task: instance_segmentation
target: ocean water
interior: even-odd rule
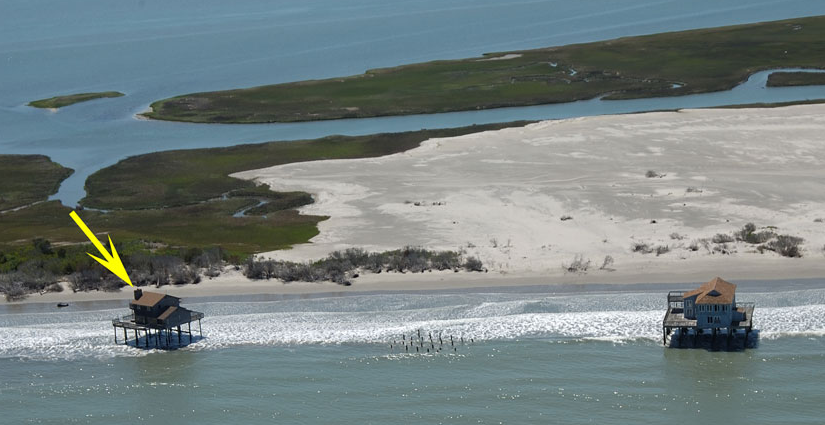
[[[683,349],[662,347],[660,328],[666,293],[674,285],[628,285],[547,286],[452,292],[345,295],[242,297],[231,299],[192,300],[186,304],[207,314],[203,322],[204,337],[177,351],[159,351],[114,344],[111,318],[125,312],[125,303],[80,303],[59,311],[51,305],[3,306],[0,310],[0,403],[3,407],[3,423],[136,423],[161,420],[170,423],[383,423],[660,423],[677,416],[705,420],[725,419],[726,423],[822,423],[825,397],[825,280],[740,282],[738,300],[756,302],[755,323],[759,330],[742,350],[741,337],[726,347]],[[455,341],[437,353],[405,353],[399,341],[421,331]]]
[[[105,0],[3,0],[0,9],[0,153],[41,153],[77,171],[64,182],[55,198],[71,206],[84,196],[83,185],[88,175],[127,156],[162,150],[320,137],[332,134],[361,134],[456,126],[523,119],[543,119],[737,103],[770,102],[825,97],[825,88],[765,88],[757,82],[737,91],[697,97],[611,102],[591,101],[572,104],[405,117],[288,124],[248,125],[202,125],[140,121],[134,118],[154,100],[185,93],[362,73],[367,69],[436,59],[468,57],[492,51],[533,48],[668,31],[825,14],[825,2],[805,0],[698,0],[689,2],[674,0],[503,0],[292,1],[134,0],[113,2]],[[24,106],[31,100],[63,94],[116,89],[128,96],[83,103],[52,112]]]
[[[686,418],[731,423],[823,423],[825,399],[825,281],[740,282],[740,301],[756,301],[756,334],[743,350],[665,349],[659,339],[666,286],[561,286],[477,291],[274,297],[268,296],[184,300],[192,308],[206,313],[203,338],[180,350],[159,351],[114,344],[111,318],[127,312],[126,301],[79,303],[58,311],[52,304],[0,305],[0,424],[225,423],[514,423],[659,423]],[[40,153],[76,170],[55,196],[71,206],[81,198],[86,176],[127,156],[161,150],[453,126],[521,119],[542,119],[736,103],[769,102],[825,97],[823,88],[764,88],[765,72],[756,75],[735,90],[708,95],[613,102],[594,100],[569,104],[433,115],[308,123],[232,126],[139,121],[133,117],[153,100],[184,93],[360,73],[369,68],[650,33],[825,14],[825,2],[802,0],[657,1],[653,0],[420,0],[198,1],[8,0],[0,1],[0,153]],[[28,101],[60,94],[117,89],[128,96],[80,104],[52,112],[26,107]],[[396,340],[420,329],[466,341],[439,353],[404,353]]]

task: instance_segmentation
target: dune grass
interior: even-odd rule
[[[151,111],[143,115],[156,119],[208,123],[254,123],[303,121],[444,112],[567,102],[607,95],[606,99],[617,99],[694,94],[730,89],[753,73],[765,69],[785,67],[825,68],[825,15],[762,23],[622,38],[613,40],[540,49],[487,54],[485,58],[435,61],[374,70],[354,76],[271,85],[241,89],[188,94],[154,102]]]
[[[72,174],[73,170],[51,161],[48,157],[41,155],[16,155],[0,154],[0,211],[4,211],[47,199],[49,195],[56,193],[61,182]]]
[[[32,101],[27,105],[38,108],[50,108],[55,109],[79,103],[101,98],[112,98],[124,96],[124,94],[116,91],[109,91],[105,92],[101,92],[83,93],[53,97],[51,98]]]

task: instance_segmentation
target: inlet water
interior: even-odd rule
[[[823,97],[822,88],[796,88],[744,90],[700,97],[613,102],[579,102],[574,104],[435,115],[309,123],[234,126],[202,125],[138,121],[133,117],[154,100],[184,93],[362,73],[366,69],[437,59],[475,56],[485,52],[543,47],[642,34],[825,14],[825,3],[804,0],[728,1],[723,3],[707,0],[693,2],[628,0],[547,1],[390,1],[355,0],[344,3],[327,0],[317,0],[285,5],[260,0],[244,2],[143,0],[123,3],[94,0],[68,4],[54,0],[41,1],[11,0],[0,3],[0,153],[41,153],[77,171],[62,186],[56,197],[71,206],[84,195],[83,184],[88,175],[127,156],[161,150],[232,145],[242,143],[311,138],[334,134],[361,134],[454,126],[519,119],[546,119],[599,114],[753,102],[770,102]],[[52,112],[24,106],[31,100],[63,94],[116,89],[128,96],[83,103]]]

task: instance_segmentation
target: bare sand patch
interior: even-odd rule
[[[264,182],[276,190],[312,192],[317,202],[301,211],[332,216],[320,225],[320,234],[309,243],[290,250],[265,253],[266,257],[296,260],[317,259],[337,249],[355,246],[384,251],[410,245],[439,249],[461,249],[480,258],[494,275],[564,278],[571,275],[562,268],[578,256],[591,261],[587,279],[625,280],[621,276],[632,276],[642,282],[646,273],[680,276],[723,274],[727,262],[744,277],[748,270],[760,270],[763,277],[825,276],[825,225],[813,221],[825,214],[825,104],[768,109],[716,109],[592,117],[543,122],[524,127],[425,141],[419,149],[380,158],[299,163],[237,173],[232,176]],[[803,259],[781,258],[773,252],[757,253],[756,246],[737,241],[716,252],[714,244],[700,242],[719,233],[731,233],[749,222],[803,238]],[[632,247],[640,243],[668,248],[658,255],[635,253]],[[607,255],[614,259],[608,271],[599,269]],[[646,177],[648,170],[655,170],[660,177]]]

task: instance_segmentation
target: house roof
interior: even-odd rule
[[[167,296],[177,298],[169,295],[154,292],[142,291],[142,294],[139,299],[133,299],[129,304],[135,305],[151,307],[155,306],[159,302]]]
[[[726,281],[717,276],[712,280],[703,284],[698,288],[683,295],[683,298],[688,298],[696,296],[695,304],[732,304],[735,298],[736,285]]]
[[[159,320],[165,320],[169,318],[178,308],[174,306],[170,306],[159,316],[158,317]]]

